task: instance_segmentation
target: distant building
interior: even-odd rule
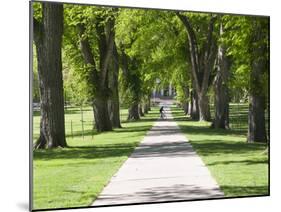
[[[162,87],[158,86],[158,88],[154,88],[153,90],[152,97],[155,98],[173,98],[176,94],[176,90],[172,84],[171,82],[168,86],[164,86]]]

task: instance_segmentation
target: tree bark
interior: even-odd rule
[[[119,101],[116,100],[112,98],[110,98],[108,102],[108,108],[109,116],[112,126],[112,127],[117,128],[122,128],[120,121],[120,114],[119,105]]]
[[[189,101],[188,103],[189,97],[189,88],[188,86],[184,86],[183,91],[184,89],[184,95],[185,99],[183,103],[183,108],[185,115],[187,115],[189,110]]]
[[[199,116],[199,120],[202,121],[210,121],[211,117],[210,113],[210,109],[208,96],[204,92],[200,92],[198,95],[198,100]]]
[[[135,103],[131,105],[128,110],[128,116],[127,120],[138,120],[140,119],[139,112],[138,108],[139,108],[137,103]]]
[[[150,105],[150,93],[147,95],[145,95],[144,100],[143,108],[144,114],[146,114],[151,110]]]
[[[198,122],[199,118],[199,111],[198,100],[197,100],[198,98],[196,93],[194,89],[192,92],[191,90],[191,110],[190,115],[192,120],[197,120]]]
[[[147,107],[148,107],[148,111],[151,111],[151,99],[149,94],[148,98]]]
[[[268,22],[264,23],[264,25],[257,20],[253,24],[255,28],[253,33],[252,50],[254,55],[252,58],[252,65],[251,63],[252,68],[250,76],[249,104],[248,127],[248,136],[247,140],[249,143],[254,142],[267,142],[267,139],[265,123],[265,115],[266,103],[264,87],[263,75],[268,73],[268,59],[265,54],[269,54],[268,52],[268,48],[264,40],[268,40],[268,35],[266,30],[263,29],[268,29]]]
[[[228,92],[224,85],[223,84],[221,77],[217,75],[215,84],[214,88],[215,92],[215,117],[212,125],[214,128],[229,129],[229,99]]]
[[[187,115],[189,110],[188,106],[189,108],[189,106],[188,102],[184,102],[183,104],[183,108],[185,115]]]
[[[217,75],[216,77],[216,81],[214,86],[215,94],[215,117],[212,125],[214,128],[229,129],[229,98],[227,89],[223,83],[221,78],[222,77]]]
[[[188,113],[187,113],[190,117],[191,113],[192,106],[191,93],[190,95],[190,99],[188,103],[187,102],[188,106]]]
[[[61,56],[61,49],[63,30],[63,4],[46,3],[42,3],[43,18],[41,23],[34,19],[34,39],[36,47],[38,66],[38,70],[40,89],[41,112],[40,129],[40,136],[33,148],[45,148],[66,147],[67,145],[65,137],[64,103],[63,90],[62,65]]]
[[[229,95],[228,91],[229,65],[228,59],[226,55],[225,54],[225,47],[221,44],[218,49],[218,55],[217,59],[218,63],[216,76],[214,82],[215,104],[215,116],[213,122],[212,127],[216,128],[229,129]],[[221,22],[220,27],[220,36],[224,35],[223,34],[223,26]]]
[[[137,62],[135,58],[131,58],[126,54],[124,49],[122,45],[121,47],[122,69],[124,78],[124,82],[123,85],[125,90],[130,93],[130,97],[126,100],[129,106],[128,112],[129,110],[129,112],[127,120],[136,120],[140,119],[139,108],[138,104],[139,106],[141,99],[141,81],[139,77]]]
[[[265,111],[264,107],[265,105],[264,96],[256,95],[250,95],[249,100],[249,105],[248,124],[248,136],[247,140],[249,143],[256,142],[267,142],[266,132],[265,123]]]
[[[144,105],[144,114],[148,114],[149,109],[148,108],[148,102],[145,102]]]
[[[95,121],[95,125],[96,129],[98,132],[111,131],[112,129],[111,121],[110,120],[108,110],[108,98],[105,98],[101,96],[99,96],[93,100],[93,109]]]
[[[142,106],[141,102],[138,107],[139,114],[142,118],[144,115]]]
[[[191,116],[192,111],[193,97],[191,88],[189,92],[188,105],[188,115]]]
[[[108,102],[109,114],[110,119],[113,127],[116,128],[121,128],[120,115],[119,98],[118,83],[119,69],[118,54],[117,49],[115,44],[114,43],[113,51],[113,55],[111,63],[111,65],[109,73],[109,88],[111,91],[111,96]]]

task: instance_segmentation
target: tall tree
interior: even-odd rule
[[[120,54],[120,65],[122,70],[121,85],[121,100],[124,106],[128,106],[128,115],[127,120],[136,120],[140,119],[140,109],[139,105],[141,102],[143,93],[142,92],[141,66],[141,58],[135,48],[135,43],[139,36],[137,32],[140,25],[141,16],[137,15],[142,11],[123,9],[119,14],[117,19],[116,30],[116,36],[117,44]]]
[[[108,77],[110,93],[110,97],[108,103],[109,116],[113,127],[116,128],[121,128],[120,117],[119,95],[118,83],[119,71],[119,58],[117,48],[115,42],[114,43],[113,50],[112,54],[111,63],[109,67],[109,75]]]
[[[229,60],[226,55],[226,49],[225,45],[221,42],[218,48],[217,63],[217,70],[214,82],[215,104],[215,115],[212,126],[215,128],[229,129],[229,93],[228,89],[229,69]],[[221,19],[220,28],[220,36],[224,35],[223,34],[223,24]]]
[[[268,34],[269,24],[268,19],[262,18],[254,18],[252,22],[253,27],[253,31],[251,39],[251,46],[250,51],[252,55],[251,60],[250,86],[249,104],[248,127],[248,142],[266,142],[267,140],[265,122],[266,97],[265,88],[265,82],[264,78],[268,73],[268,38],[269,40]]]
[[[198,98],[197,94],[195,89],[192,89],[190,93],[190,116],[192,120],[198,120],[199,118],[199,113]]]
[[[181,67],[180,68],[178,64],[178,69],[176,68],[174,69],[173,78],[173,84],[175,85],[177,93],[176,96],[177,100],[181,105],[184,111],[185,115],[191,115],[189,114],[190,106],[189,102],[190,100],[190,90],[189,86],[190,82],[190,77],[187,73],[186,69],[186,65],[185,65]],[[187,66],[188,68],[190,67],[188,66]]]
[[[188,35],[189,50],[190,58],[192,69],[192,75],[194,84],[194,88],[196,92],[198,98],[199,116],[200,120],[209,121],[211,117],[210,118],[210,113],[209,100],[207,94],[208,89],[209,85],[210,74],[213,68],[216,54],[216,43],[213,34],[216,17],[212,15],[208,16],[209,21],[205,37],[202,39],[204,40],[203,44],[200,43],[198,37],[198,33],[196,34],[193,26],[188,16],[180,13],[176,13],[179,18],[185,27]],[[200,31],[201,35],[203,33]]]
[[[137,64],[137,60],[136,58],[132,58],[127,55],[123,47],[121,47],[121,56],[123,75],[123,82],[124,98],[124,102],[129,106],[128,111],[128,115],[127,120],[138,120],[140,119],[139,108],[139,104],[141,100],[141,84],[140,75]]]
[[[40,136],[35,144],[34,148],[45,148],[66,147],[67,145],[65,137],[64,105],[62,69],[61,52],[63,29],[63,5],[56,3],[42,3],[42,20],[34,18],[33,20],[34,30],[34,39],[36,47],[38,70],[40,89],[41,112],[40,129]]]
[[[248,131],[247,142],[266,142],[267,140],[265,125],[265,111],[268,100],[268,83],[269,61],[268,57],[269,53],[269,35],[268,31],[269,27],[269,20],[265,17],[232,16],[225,15],[223,18],[226,22],[225,27],[226,29],[223,36],[228,48],[228,53],[232,59],[232,76],[231,83],[234,90],[235,88],[235,93],[239,94],[239,90],[244,92],[244,99],[248,97],[249,101],[248,126]],[[237,33],[238,30],[244,33]]]
[[[111,58],[113,53],[114,39],[114,21],[113,17],[105,21],[106,17],[102,16],[96,17],[95,29],[97,34],[98,39],[99,59],[99,65],[97,65],[96,59],[92,52],[91,45],[88,35],[86,31],[86,27],[84,23],[79,23],[77,26],[80,38],[80,43],[81,51],[84,61],[86,65],[89,70],[88,75],[88,81],[92,88],[93,97],[92,101],[96,128],[98,132],[108,131],[112,130],[112,126],[108,110],[109,91],[108,84],[108,72]]]
[[[119,60],[115,42],[115,19],[118,13],[118,9],[114,8],[103,8],[73,5],[68,5],[66,8],[66,41],[64,47],[65,53],[70,70],[70,76],[74,80],[66,85],[71,92],[78,93],[83,98],[71,98],[79,102],[91,102],[93,108],[95,128],[99,132],[112,130],[112,127],[121,128],[120,120],[118,82],[119,70]]]

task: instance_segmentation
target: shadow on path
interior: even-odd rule
[[[142,144],[138,147],[137,148],[133,155],[130,156],[133,158],[147,158],[152,157],[150,158],[161,157],[166,157],[170,158],[177,157],[187,157],[196,155],[191,146],[186,144],[186,141],[182,141],[171,143],[166,142],[168,141],[163,141],[163,142],[152,144]]]
[[[217,198],[221,196],[219,189],[215,188],[211,189],[207,189],[203,187],[193,185],[181,184],[175,184],[172,186],[163,186],[148,188],[141,192],[136,192],[131,194],[127,194],[105,195],[98,199],[104,201],[109,201],[113,203],[112,204],[124,201],[124,199],[128,199],[126,203],[138,203],[153,202],[166,201],[187,200],[205,198],[212,195],[212,198]],[[138,199],[134,199],[137,195]]]

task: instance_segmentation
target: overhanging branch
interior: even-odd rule
[[[115,38],[114,27],[114,20],[109,20],[106,24],[106,30],[105,30],[108,35],[107,36],[105,46],[105,53],[104,57],[100,58],[102,59],[101,64],[101,85],[104,86],[104,84],[105,84],[108,71],[108,67],[111,59],[113,55],[114,39]]]
[[[85,37],[85,26],[82,24],[78,24],[77,27],[79,34],[80,40],[80,44],[82,55],[87,66],[87,64],[88,64],[92,66],[91,68],[93,79],[92,79],[96,85],[97,81],[98,83],[98,75],[96,67],[96,62],[95,64],[94,56],[91,50],[90,44],[88,39],[86,35]]]
[[[176,14],[179,18],[185,27],[187,31],[189,44],[190,53],[191,57],[191,61],[193,78],[195,82],[196,90],[199,92],[201,90],[200,88],[198,76],[198,73],[200,69],[199,65],[198,54],[197,39],[195,33],[187,16],[182,15],[178,12],[176,12]]]
[[[202,91],[205,92],[207,91],[210,74],[212,68],[213,68],[215,57],[215,50],[214,46],[215,44],[213,36],[214,25],[216,18],[216,16],[211,16],[211,17],[208,28],[207,40],[206,45],[206,49],[204,55],[204,74],[202,84]]]

